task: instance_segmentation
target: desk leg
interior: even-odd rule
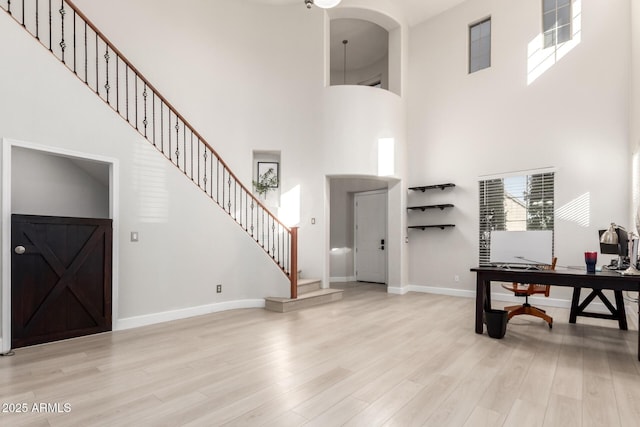
[[[483,333],[483,314],[485,299],[485,291],[486,287],[484,282],[481,277],[481,273],[477,273],[476,294],[476,308],[475,331],[478,335]]]
[[[626,316],[626,312],[624,304],[624,299],[622,293],[623,292],[617,289],[614,293],[616,304],[616,316],[618,317],[619,325],[619,329],[624,330],[628,330],[628,328]]]
[[[581,290],[581,288],[577,287],[575,287],[573,291],[572,301],[570,310],[570,314],[569,323],[576,323],[578,311],[579,309],[579,301]]]

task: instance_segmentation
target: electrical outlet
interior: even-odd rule
[[[216,293],[222,293],[222,285],[220,284],[219,283],[216,287]]]
[[[454,280],[455,282],[459,282],[460,278],[459,279],[459,275],[454,275]]]

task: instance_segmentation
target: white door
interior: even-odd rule
[[[355,259],[356,281],[386,283],[387,245],[387,195],[386,191],[355,193]]]

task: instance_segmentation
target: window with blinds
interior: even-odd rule
[[[554,173],[549,171],[544,173],[480,180],[479,185],[479,265],[488,265],[490,253],[490,239],[491,231],[497,230],[514,231],[537,230],[554,230]]]

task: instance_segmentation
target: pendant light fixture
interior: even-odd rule
[[[342,0],[305,0],[305,4],[309,10],[313,5],[325,9],[332,8],[338,5],[341,1]]]
[[[348,39],[347,41],[346,39],[342,41],[344,48],[344,52],[343,71],[343,84],[347,85],[346,84],[346,80],[347,60],[347,49]]]

